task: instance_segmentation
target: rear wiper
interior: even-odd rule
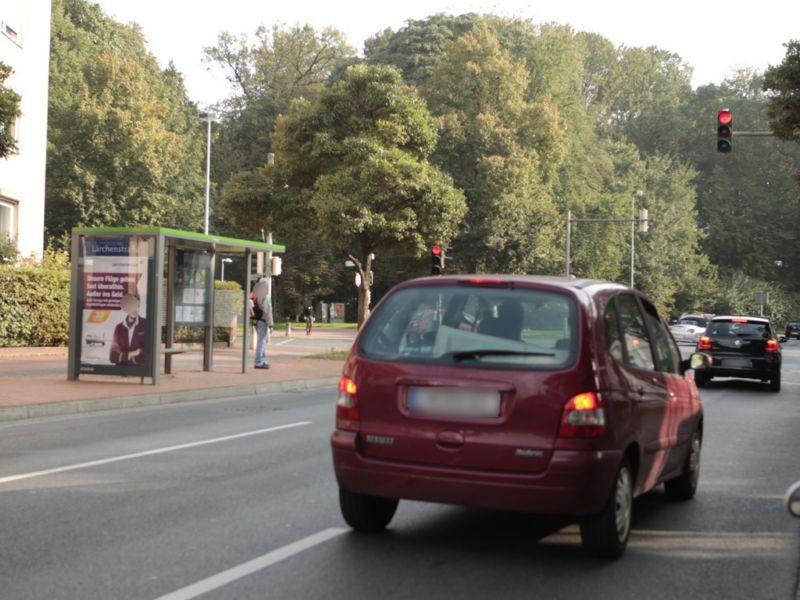
[[[452,355],[452,359],[456,362],[469,359],[476,358],[483,356],[528,356],[555,357],[554,353],[533,352],[523,351],[502,350],[492,349],[484,350],[473,350],[454,352],[443,356],[444,359]]]

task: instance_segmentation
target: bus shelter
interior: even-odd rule
[[[199,327],[203,330],[203,371],[213,370],[213,354],[215,301],[215,257],[217,253],[240,255],[244,262],[241,303],[243,329],[242,358],[242,373],[247,372],[250,329],[247,325],[248,302],[252,279],[270,273],[272,254],[286,251],[283,245],[217,236],[157,227],[135,228],[74,228],[72,234],[72,257],[68,378],[72,381],[89,374],[149,377],[154,385],[159,383],[163,359],[165,373],[171,373],[173,354],[187,351],[174,346],[176,326]],[[255,273],[254,264],[263,264],[268,273]],[[267,261],[254,261],[258,253],[266,253]]]

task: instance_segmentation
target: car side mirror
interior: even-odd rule
[[[701,370],[711,367],[713,363],[713,358],[708,354],[695,352],[689,358],[681,362],[681,367],[683,373],[690,369]]]
[[[784,502],[790,514],[796,518],[800,518],[800,480],[789,487],[784,498]]]

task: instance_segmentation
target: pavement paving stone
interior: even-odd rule
[[[341,373],[343,361],[308,357],[330,351],[349,349],[356,330],[321,330],[307,336],[302,332],[293,332],[292,336],[273,335],[267,353],[271,368],[267,370],[257,370],[248,365],[248,373],[241,373],[242,348],[215,347],[212,372],[202,372],[202,354],[201,350],[173,356],[172,374],[162,374],[159,385],[153,386],[147,377],[143,385],[138,377],[122,377],[83,375],[76,381],[67,380],[67,348],[0,348],[0,421],[6,421],[171,403],[244,396],[335,385]],[[253,354],[250,350],[248,360],[252,360]]]

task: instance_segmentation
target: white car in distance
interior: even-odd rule
[[[680,344],[696,344],[701,336],[705,333],[711,315],[697,314],[685,314],[670,326],[670,330],[676,342]]]

